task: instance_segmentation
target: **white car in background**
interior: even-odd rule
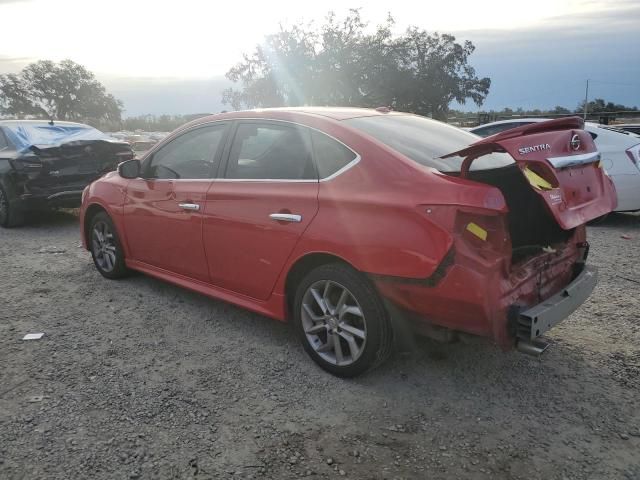
[[[602,165],[616,187],[618,198],[618,205],[615,211],[635,211],[640,210],[640,135],[609,126],[586,122],[585,128],[591,135],[601,155]],[[541,122],[549,119],[531,118],[521,118],[494,122],[469,129],[470,132],[483,137],[487,137],[506,130],[537,122]]]
[[[640,135],[640,123],[635,123],[633,124],[618,124],[614,125],[614,127],[619,129]]]

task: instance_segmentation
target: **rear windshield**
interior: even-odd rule
[[[459,172],[463,161],[463,157],[439,158],[442,156],[462,149],[479,140],[478,136],[447,124],[415,115],[381,115],[379,116],[363,117],[344,120],[348,125],[369,135],[409,158],[422,165],[434,168],[443,172]],[[477,158],[471,165],[471,170],[485,170],[503,167],[515,163],[510,154],[497,152]]]

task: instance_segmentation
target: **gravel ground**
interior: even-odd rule
[[[640,479],[640,215],[619,214],[590,229],[591,262],[600,268],[600,283],[590,301],[551,333],[552,347],[539,359],[501,351],[485,343],[441,345],[422,340],[413,356],[396,357],[379,369],[355,380],[341,380],[324,373],[309,360],[288,326],[141,275],[117,282],[104,280],[93,268],[89,254],[79,247],[76,212],[65,211],[38,220],[25,228],[0,231],[0,478],[285,478],[460,479]],[[23,334],[45,331],[42,340],[21,341]]]

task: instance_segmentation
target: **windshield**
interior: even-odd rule
[[[479,140],[478,136],[447,124],[415,115],[382,115],[376,116],[347,119],[345,123],[371,136],[407,157],[424,166],[431,167],[443,172],[459,172],[463,161],[463,157],[439,158],[444,155],[460,150]],[[485,170],[503,167],[514,163],[513,157],[506,153],[493,153],[479,158],[472,163],[471,170]]]

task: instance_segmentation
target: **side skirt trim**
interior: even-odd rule
[[[124,260],[127,267],[159,279],[210,297],[230,303],[262,315],[282,321],[285,321],[285,300],[284,296],[273,293],[268,301],[262,301],[247,297],[219,287],[156,267],[136,260]]]

